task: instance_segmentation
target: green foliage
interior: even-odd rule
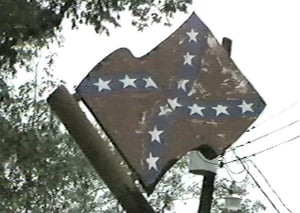
[[[0,101],[3,101],[9,99],[8,87],[7,86],[4,80],[2,79],[0,79]]]
[[[53,60],[50,55],[45,69],[39,69],[38,62],[26,67],[30,75],[29,80],[19,86],[14,86],[14,79],[9,78],[10,75],[0,74],[0,94],[2,98],[0,102],[0,209],[4,212],[58,212],[91,213],[95,212],[112,213],[124,212],[120,205],[100,179],[72,138],[64,129],[60,122],[51,112],[45,99],[53,88],[62,82],[53,81],[50,70]],[[190,199],[199,199],[201,188],[201,182],[193,180],[193,175],[188,174],[186,156],[169,170],[157,186],[154,192],[148,199],[156,211],[162,213],[172,211],[175,202],[184,202]],[[231,181],[219,178],[216,182],[212,213],[223,213],[223,205],[219,201],[227,195]],[[242,213],[259,212],[265,209],[264,205],[258,201],[252,201],[246,197],[242,204]],[[237,186],[244,190],[244,196],[251,185],[249,179]]]
[[[64,212],[87,213],[100,212],[109,213],[124,212],[119,204],[91,166],[72,138],[64,129],[58,119],[52,113],[45,99],[52,89],[62,82],[53,82],[50,69],[53,60],[50,56],[46,69],[38,70],[38,65],[32,64],[26,67],[30,75],[29,80],[16,87],[15,80],[8,75],[2,74],[3,84],[1,88],[6,97],[1,100],[0,105],[0,208],[2,212]],[[179,163],[171,171],[167,173],[162,183],[158,185],[156,192],[148,199],[158,212],[170,209],[173,201],[179,198],[184,190],[180,172],[183,167],[183,163]]]
[[[103,202],[97,199],[99,193],[105,187],[89,163],[74,142],[70,135],[65,132],[57,118],[51,112],[48,105],[45,101],[45,93],[56,83],[49,80],[49,76],[40,76],[38,85],[36,77],[17,87],[12,86],[13,82],[6,78],[7,84],[11,83],[8,87],[9,98],[3,99],[0,103],[0,196],[0,206],[1,212],[60,212],[99,212],[99,203]],[[1,77],[5,80],[5,75]]]
[[[199,200],[201,192],[201,188],[202,184],[198,177],[196,180],[194,175],[190,174],[187,168],[188,161],[187,157],[184,157],[173,166],[165,175],[159,183],[151,196],[147,198],[151,205],[152,205],[156,212],[162,213],[173,212],[178,212],[175,208],[175,202],[185,203],[189,200]],[[235,189],[239,190],[242,200],[241,209],[235,213],[257,213],[265,211],[266,209],[265,205],[258,200],[254,200],[248,196],[254,185],[250,179],[246,178],[245,180],[239,183],[236,183]],[[212,204],[211,213],[226,213],[224,202],[224,198],[230,196],[230,191],[232,180],[226,179],[228,178],[217,177],[215,183],[215,187]],[[101,208],[102,211],[106,213],[125,213],[117,202],[111,197],[104,197],[109,196],[109,192],[107,190],[107,194],[102,197],[108,199],[108,203],[109,209]]]
[[[168,18],[173,16],[178,11],[185,12],[191,0],[47,0],[0,0],[0,101],[0,206],[1,212],[13,212],[17,213],[32,212],[60,212],[91,213],[96,212],[111,213],[124,212],[119,204],[98,176],[72,138],[63,128],[60,122],[51,112],[45,100],[46,96],[59,83],[52,80],[50,68],[53,62],[53,58],[49,56],[46,69],[39,69],[34,60],[38,55],[39,50],[54,41],[59,41],[59,33],[63,19],[71,21],[73,29],[82,24],[86,24],[94,26],[96,32],[100,33],[104,32],[108,34],[110,26],[117,27],[121,18],[122,13],[130,11],[132,15],[132,24],[141,30],[153,23],[162,22],[169,26]],[[187,161],[184,157],[164,176],[154,192],[148,199],[157,212],[166,212],[174,207],[174,202],[194,198],[198,199],[201,189],[201,183],[190,181],[188,185],[182,178],[183,174],[187,174]],[[228,186],[230,182],[225,179],[217,180],[214,203],[213,213],[222,213],[222,205],[216,202],[229,192],[218,183]],[[26,82],[16,87],[9,71],[16,73],[20,66],[33,76]],[[244,199],[242,212],[258,212],[265,208],[260,202]],[[246,189],[249,182],[241,188]]]
[[[248,196],[249,192],[253,186],[253,183],[247,177],[245,180],[239,183],[235,183],[235,190],[239,191],[240,193],[240,197],[242,198],[241,207],[241,209],[236,213],[250,213],[261,212],[265,210],[266,210],[266,208],[260,201],[256,200],[251,200]],[[233,183],[232,180],[229,180],[225,178],[220,178],[216,180],[215,185],[214,197],[212,205],[212,209],[211,212],[214,213],[221,213],[226,212],[224,209],[224,199],[225,197],[232,196],[230,191],[232,183]]]
[[[12,86],[13,82],[7,76],[2,75],[1,79],[5,79],[8,83],[4,86],[6,97],[0,103],[0,209],[4,212],[58,212],[91,213],[95,212],[112,213],[124,212],[119,204],[98,176],[72,138],[63,128],[60,122],[51,112],[45,100],[47,94],[57,86],[57,82],[53,81],[48,68],[43,71],[33,70],[39,66],[32,65],[29,69],[33,69],[30,80],[17,87]],[[157,212],[170,212],[174,207],[174,201],[183,202],[190,199],[199,199],[201,188],[201,183],[193,181],[193,175],[187,173],[187,159],[183,158],[164,176],[154,192],[148,199]],[[223,211],[219,201],[227,195],[231,181],[224,179],[217,180],[212,212],[219,213]],[[246,198],[243,202],[242,212],[249,213],[259,212],[265,208],[258,200],[254,202]],[[248,180],[240,186],[246,192],[250,184]],[[48,65],[51,67],[52,58],[50,56]]]
[[[167,172],[159,183],[156,187],[155,191],[153,193],[148,199],[151,204],[157,212],[163,213],[168,211],[169,210],[173,209],[174,205],[174,201],[185,199],[185,194],[188,194],[186,185],[182,179],[183,174],[187,174],[188,173],[186,165],[188,159],[184,158],[183,158],[173,167]]]
[[[120,26],[119,21],[123,12],[130,11],[133,17],[132,24],[136,26],[140,30],[152,23],[157,23],[163,21],[169,24],[167,18],[172,16],[177,11],[185,12],[191,0],[97,0],[10,0],[0,0],[0,68],[5,71],[11,71],[16,72],[15,64],[19,64],[23,65],[32,59],[32,57],[37,55],[37,51],[54,41],[59,41],[59,33],[63,19],[67,18],[72,23],[72,27],[75,28],[82,24],[93,25],[96,32],[100,33],[104,32],[108,34],[110,25],[114,27]]]
[[[36,55],[36,51],[40,48],[43,47],[55,37],[55,32],[58,28],[61,22],[63,15],[63,9],[58,12],[50,3],[47,7],[45,3],[40,1],[8,0],[0,0],[0,11],[1,9],[0,18],[0,67],[5,71],[11,70],[15,72],[17,70],[12,66],[17,63],[24,64],[29,59]]]

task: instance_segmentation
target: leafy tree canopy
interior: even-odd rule
[[[63,212],[87,212],[91,213],[98,212],[114,213],[123,211],[95,172],[70,135],[63,131],[60,122],[52,113],[44,99],[46,94],[56,86],[50,75],[51,71],[52,58],[50,57],[46,68],[40,70],[34,69],[34,63],[31,59],[37,55],[39,49],[57,39],[63,18],[70,20],[74,29],[81,24],[88,24],[93,26],[98,33],[104,32],[108,33],[109,25],[118,26],[123,11],[132,11],[132,23],[140,30],[152,23],[162,22],[168,24],[167,18],[172,16],[177,11],[186,11],[189,0],[0,0],[0,67],[2,71],[0,75],[0,192],[0,209],[4,212]],[[149,200],[157,212],[166,212],[172,209],[175,200],[183,201],[190,198],[198,198],[201,190],[198,183],[192,183],[188,185],[182,181],[182,174],[187,173],[186,161],[183,159],[166,174]],[[26,83],[16,87],[7,75],[9,70],[16,71],[16,65],[26,65],[27,71],[34,76]],[[264,206],[257,202],[246,200],[242,212],[258,212]],[[224,196],[228,192],[216,184],[215,201]],[[222,212],[222,206],[214,202],[213,211],[217,213]],[[229,184],[229,180],[220,180],[222,184]],[[35,76],[38,72],[40,77]]]
[[[120,26],[119,22],[123,11],[130,11],[132,15],[132,24],[136,26],[140,30],[152,23],[157,23],[162,21],[167,24],[167,18],[172,16],[176,11],[186,12],[187,6],[192,0],[12,0],[0,0],[0,67],[5,70],[11,69],[16,72],[14,65],[18,63],[22,65],[29,59],[37,53],[35,51],[45,46],[50,42],[56,39],[61,26],[62,20],[66,18],[71,21],[73,29],[80,24],[85,24],[94,26],[95,31],[99,33],[104,32],[108,34],[109,24],[115,27]]]
[[[1,212],[74,212],[74,208],[82,209],[86,212],[97,212],[98,205],[95,205],[96,201],[95,197],[97,190],[104,186],[99,179],[83,155],[73,142],[71,136],[62,131],[59,122],[52,114],[46,102],[43,100],[42,95],[51,85],[50,79],[46,79],[37,86],[36,81],[30,81],[17,87],[7,85],[9,96],[4,96],[0,103],[0,194],[0,206]],[[77,165],[82,169],[76,169]]]

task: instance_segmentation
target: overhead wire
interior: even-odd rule
[[[246,156],[241,157],[241,159],[246,159],[250,157],[254,157],[255,156],[263,153],[270,150],[282,145],[289,143],[299,138],[300,138],[300,135],[298,135],[290,139],[288,139],[288,140],[277,144],[272,146],[260,151],[254,153]],[[236,159],[228,162],[225,163],[227,164],[232,163],[240,160]],[[231,150],[234,152],[235,152],[235,149]]]
[[[281,198],[271,185],[265,176],[262,172],[257,166],[251,159],[247,159],[254,167],[259,173],[262,177],[268,186],[272,191],[278,199],[280,202],[286,209],[288,211],[291,213],[293,213],[287,206],[283,201]]]
[[[256,185],[268,200],[275,210],[279,213],[278,209],[274,203],[261,187],[260,185],[251,173],[250,173],[248,165],[243,162],[242,159],[248,159],[249,161],[249,157],[252,157],[284,144],[291,142],[299,138],[300,138],[300,134],[288,140],[265,149],[247,156],[239,157],[235,152],[236,149],[247,145],[266,137],[293,125],[299,122],[300,118],[284,126],[274,130],[268,133],[258,137],[244,144],[239,145],[227,151],[233,151],[237,159],[227,162],[222,163],[225,165],[225,169],[231,179],[235,181],[231,174],[231,173],[236,174],[240,174],[245,171],[247,172],[246,177],[249,175]],[[275,118],[286,111],[298,104],[298,102],[296,102],[283,110],[275,114],[267,119],[256,125],[247,130],[248,132]],[[262,173],[257,167],[255,164],[254,166],[264,179],[265,181],[279,200],[284,207],[291,213],[293,213],[283,202],[281,198],[279,196],[274,190],[271,186],[268,181]],[[237,162],[235,161],[239,161],[243,167],[243,170],[236,172],[232,171],[228,165],[230,163]],[[252,160],[251,163],[255,163]]]
[[[236,172],[231,169],[230,168],[228,164],[225,164],[225,165],[230,172],[237,175],[240,174],[241,174],[246,171],[245,170],[244,168],[241,170],[237,172]]]
[[[268,118],[264,120],[256,125],[252,126],[251,128],[247,130],[248,132],[251,131],[251,130],[256,128],[269,121],[277,117],[283,113],[289,110],[293,107],[297,105],[299,103],[297,102],[296,102],[292,104],[286,108],[280,111],[275,114],[274,114]]]
[[[230,148],[225,152],[229,152],[238,148],[240,148],[253,143],[257,141],[273,134],[279,131],[281,131],[286,128],[291,127],[293,125],[294,125],[300,121],[300,118],[288,124],[283,126],[268,133],[262,135],[252,140],[250,140],[247,142],[243,144],[235,146],[235,147]]]
[[[248,174],[254,182],[255,184],[260,190],[266,198],[270,203],[275,210],[279,213],[281,212],[279,210],[274,203],[262,188],[255,178],[254,177],[247,168],[241,158],[237,155],[235,151],[234,152],[233,150],[234,154],[244,168],[247,172]]]
[[[229,170],[228,172],[228,168],[224,167],[225,169],[225,170],[232,181],[236,181],[232,176],[230,172]]]
[[[241,183],[248,177],[248,173],[247,172],[244,178],[242,178],[242,180],[238,181],[237,182],[236,178],[233,178],[232,174],[231,176],[232,171],[229,169],[228,165],[225,165],[225,170],[232,181],[235,181],[237,183]],[[243,173],[244,172],[247,170],[243,169]],[[233,174],[235,174],[234,172]]]

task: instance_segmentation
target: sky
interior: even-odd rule
[[[142,56],[158,45],[185,21],[194,10],[210,29],[216,38],[221,42],[223,37],[227,37],[233,40],[232,53],[231,57],[239,68],[260,94],[267,104],[266,108],[263,113],[255,123],[256,128],[244,134],[234,145],[239,145],[263,136],[263,137],[252,143],[237,149],[237,154],[242,157],[264,150],[272,146],[288,140],[300,134],[299,127],[300,111],[299,96],[300,86],[299,82],[300,72],[299,54],[300,46],[300,30],[299,26],[300,18],[299,8],[300,4],[297,0],[243,0],[197,0],[189,9],[189,14],[176,14],[171,27],[159,25],[152,26],[140,32],[130,25],[130,20],[126,14],[122,18],[122,28],[111,28],[111,36],[95,34],[91,27],[83,26],[78,30],[71,30],[66,22],[63,33],[65,40],[62,47],[57,50],[57,57],[55,62],[54,71],[56,78],[66,81],[70,91],[83,79],[96,64],[113,51],[121,47],[128,47],[136,57]],[[289,209],[293,212],[300,212],[297,195],[300,189],[299,185],[300,175],[298,169],[299,160],[297,156],[300,145],[300,138],[269,150],[251,158],[260,169]],[[282,213],[289,212],[276,198],[250,163],[249,168],[251,172]],[[268,203],[268,202],[257,189],[256,194],[268,207],[267,213],[277,212]],[[241,170],[240,164],[235,163],[229,164],[232,170]],[[241,175],[232,175],[235,179],[242,180],[245,175],[244,171]],[[234,156],[229,153],[225,158],[226,162],[233,160]],[[188,205],[192,212],[196,212],[197,204]],[[270,132],[281,129],[273,133]],[[224,171],[220,171],[221,176]]]

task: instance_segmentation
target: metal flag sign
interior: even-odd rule
[[[134,57],[128,49],[119,49],[113,52],[92,69],[90,73],[85,77],[76,90],[111,139],[118,150],[138,177],[147,192],[151,193],[163,174],[181,157],[191,150],[200,150],[207,158],[212,158],[224,152],[226,148],[236,141],[258,116],[265,107],[265,103],[256,91],[235,65],[223,47],[219,44],[205,24],[198,18],[196,14],[192,14],[174,33],[148,54],[140,58]]]

